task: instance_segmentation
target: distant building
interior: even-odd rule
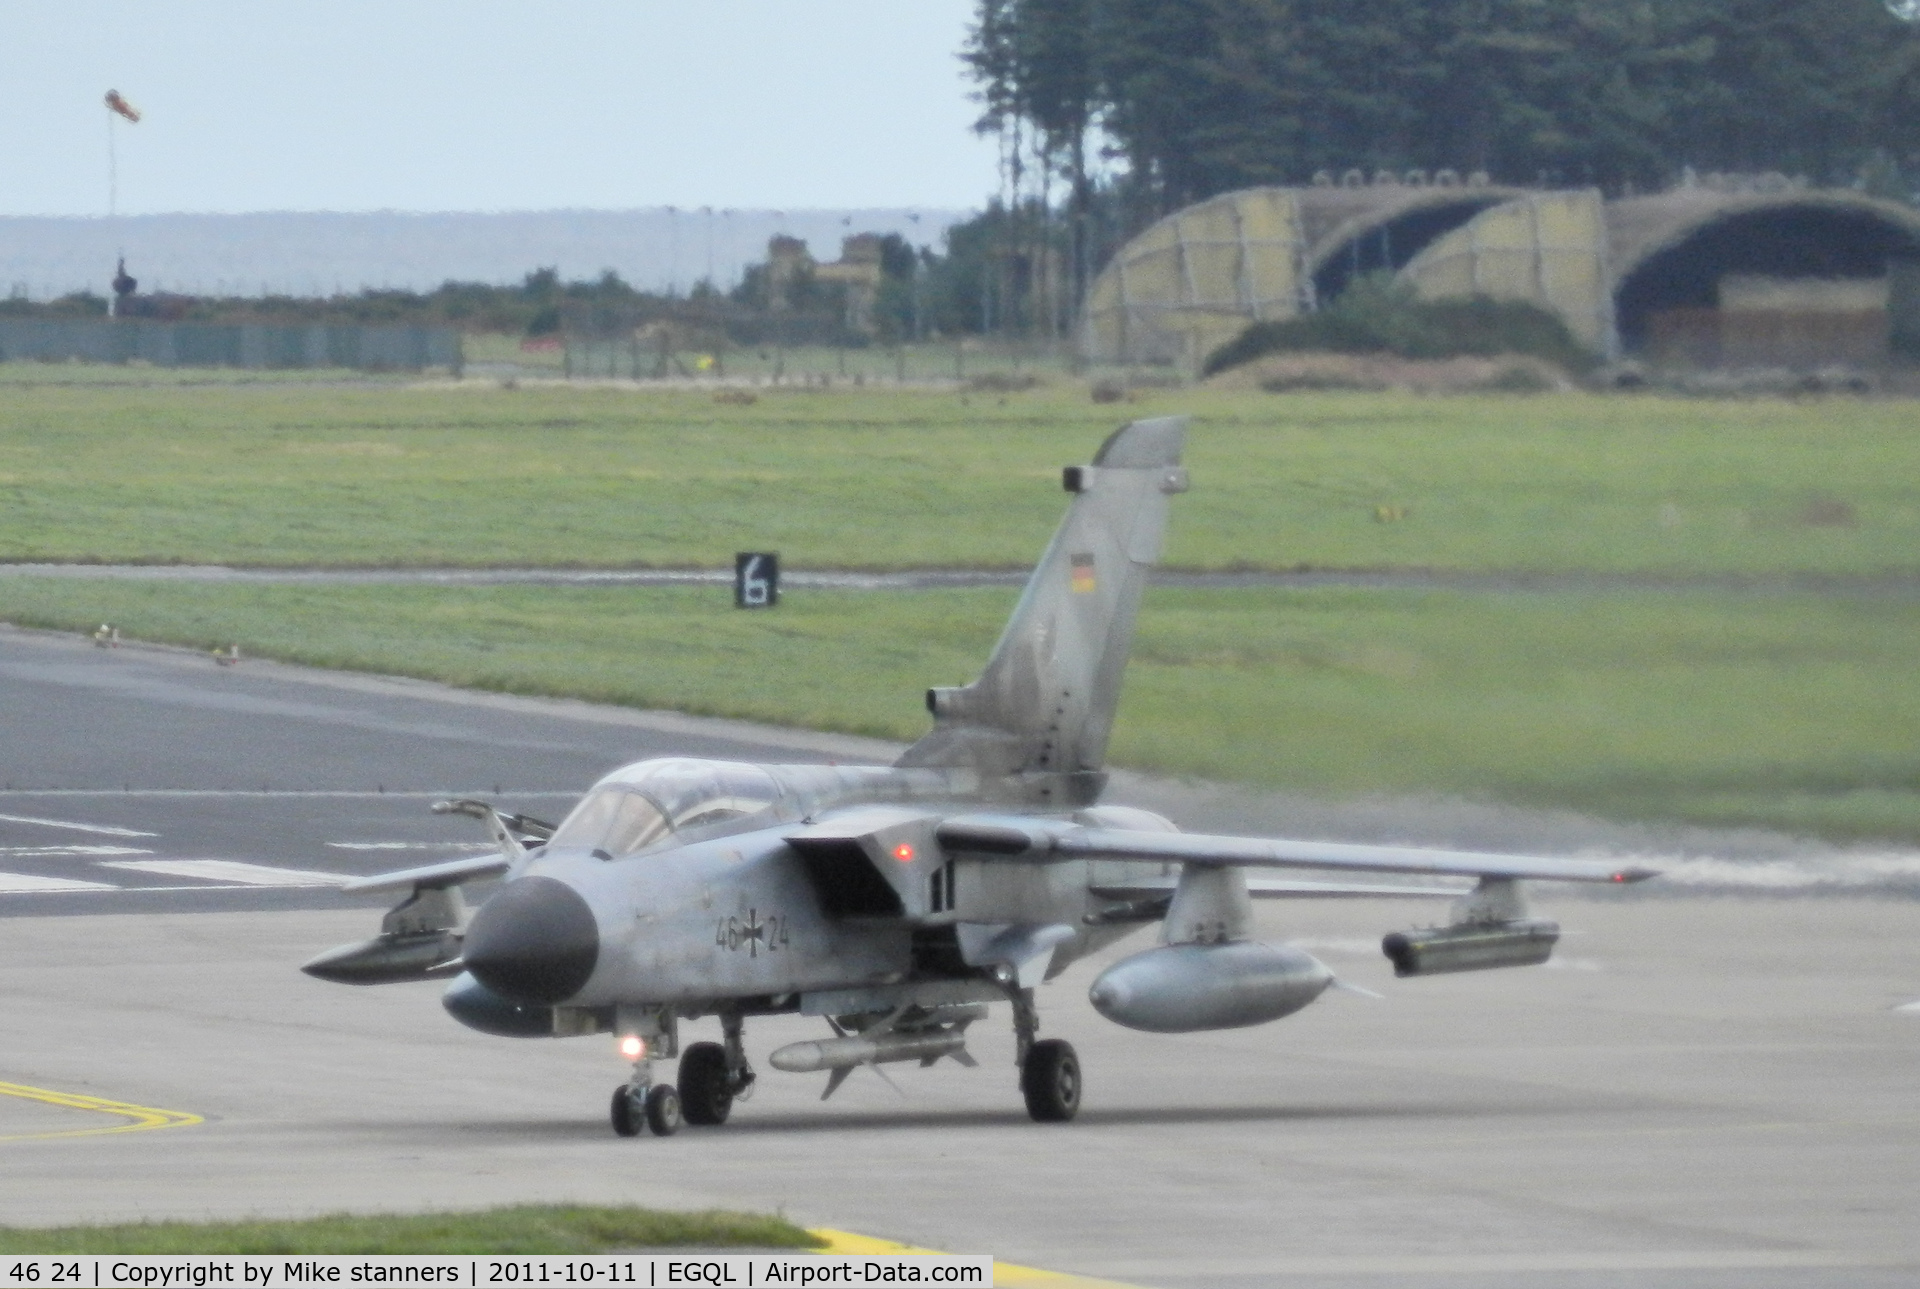
[[[884,277],[882,236],[871,232],[843,237],[841,259],[831,263],[817,263],[811,255],[806,241],[781,234],[768,240],[769,309],[782,313],[796,308],[796,288],[802,281],[844,287],[844,324],[849,331],[872,334],[874,309]]]
[[[353,294],[367,288],[430,291],[447,281],[517,284],[531,271],[550,265],[563,281],[592,280],[609,268],[638,288],[686,294],[702,276],[724,290],[758,261],[769,237],[779,232],[827,246],[851,228],[930,239],[969,215],[965,210],[870,208],[735,210],[702,215],[659,207],[641,210],[462,213],[346,212],[124,215],[116,219],[0,216],[0,294],[47,301],[78,290],[106,293],[103,271],[123,252],[145,290],[208,296]]]
[[[768,241],[768,308],[775,313],[793,310],[796,283],[811,279],[815,265],[805,240],[785,235],[775,235]]]

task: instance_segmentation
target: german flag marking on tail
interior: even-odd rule
[[[1075,553],[1070,556],[1070,588],[1073,593],[1090,593],[1096,589],[1095,563],[1094,555],[1090,553]]]

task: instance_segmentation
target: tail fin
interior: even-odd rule
[[[989,779],[1031,779],[1032,796],[1064,805],[1091,802],[1105,782],[1101,769],[1149,568],[1159,559],[1170,496],[1187,488],[1180,461],[1188,418],[1170,417],[1133,422],[1105,441],[1090,467],[1069,467],[1063,475],[1066,489],[1075,494],[1062,524],[1036,567],[981,677],[970,686],[928,690],[927,700],[936,727],[902,756],[901,766],[971,767]]]

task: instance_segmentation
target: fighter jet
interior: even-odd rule
[[[1021,1093],[1034,1121],[1070,1121],[1082,1102],[1081,1066],[1067,1040],[1042,1037],[1035,989],[1121,937],[1158,925],[1159,943],[1109,965],[1090,985],[1090,1002],[1106,1019],[1138,1030],[1174,1033],[1259,1025],[1304,1009],[1334,983],[1334,973],[1301,948],[1251,939],[1250,899],[1401,896],[1454,899],[1447,925],[1389,933],[1382,946],[1401,977],[1542,963],[1550,956],[1559,928],[1528,916],[1518,883],[1526,879],[1628,884],[1655,873],[1598,861],[1184,833],[1156,813],[1099,802],[1107,780],[1102,767],[1143,592],[1161,549],[1171,497],[1189,488],[1181,463],[1186,418],[1138,420],[1109,436],[1089,465],[1066,467],[1067,514],[1034,571],[981,676],[971,684],[926,692],[933,728],[890,766],[764,765],[676,758],[641,761],[606,774],[557,826],[465,799],[434,806],[482,820],[499,851],[353,881],[343,891],[402,893],[374,939],[325,952],[303,968],[321,979],[356,984],[452,977],[443,1006],[464,1025],[504,1037],[612,1034],[632,1071],[611,1097],[611,1126],[623,1136],[723,1123],[756,1081],[742,1038],[748,1018],[792,1014],[822,1018],[823,1036],[774,1050],[774,1069],[826,1073],[828,1096],[858,1067],[949,1058],[970,1066],[966,1031],[1000,1002],[1010,1007]],[[723,1041],[679,1046],[682,1022],[717,1017]],[[492,893],[467,917],[459,888],[498,879]],[[1476,879],[1474,886],[1394,883],[1405,875]],[[657,1078],[656,1062],[678,1057],[676,1080]],[[1249,870],[1308,870],[1310,877],[1249,876]]]

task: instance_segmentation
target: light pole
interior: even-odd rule
[[[677,292],[678,256],[678,236],[677,207],[670,205],[665,208],[669,218],[669,240],[670,244],[667,294],[670,299],[675,297]]]
[[[710,205],[702,207],[705,227],[705,279],[710,289],[714,288],[714,209]]]

